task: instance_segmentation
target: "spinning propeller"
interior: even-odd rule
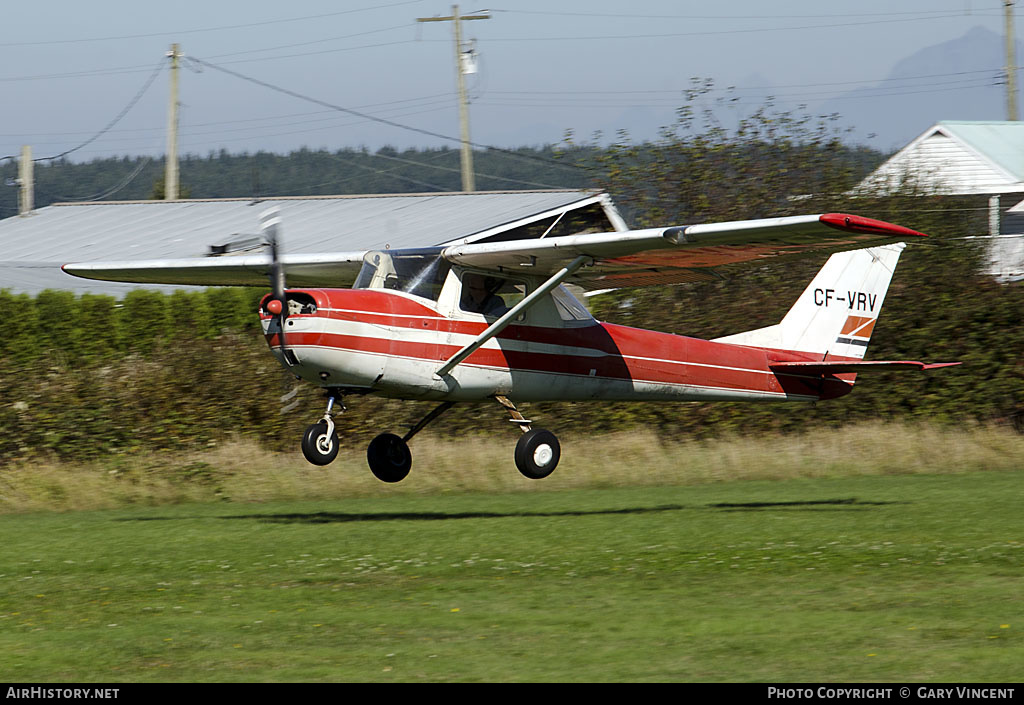
[[[272,297],[266,304],[266,310],[274,316],[278,326],[278,332],[282,353],[286,363],[290,365],[285,337],[285,328],[288,311],[288,304],[285,291],[285,279],[284,268],[280,260],[280,247],[279,234],[281,221],[279,208],[274,207],[265,211],[260,215],[262,232],[265,240],[270,245],[271,263],[269,274],[272,290]]]

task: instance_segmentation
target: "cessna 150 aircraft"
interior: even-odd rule
[[[323,418],[307,428],[300,446],[309,462],[326,466],[340,449],[333,416],[345,396],[373,393],[400,399],[436,400],[440,405],[402,436],[384,432],[371,442],[366,455],[373,474],[385,483],[401,481],[413,464],[408,441],[455,403],[497,400],[523,431],[513,454],[519,471],[529,478],[548,477],[560,460],[558,438],[522,417],[513,403],[545,400],[752,401],[812,401],[836,398],[851,392],[857,373],[879,370],[926,370],[959,363],[863,360],[904,242],[925,236],[911,229],[858,216],[835,213],[673,227],[407,249],[303,255],[279,255],[279,215],[271,210],[261,216],[270,254],[166,260],[69,264],[63,270],[79,277],[127,282],[210,285],[258,285],[270,278],[272,290],[260,303],[259,313],[270,350],[291,373],[325,389],[328,401]],[[563,284],[594,290],[704,280],[776,258],[796,258],[824,252],[831,256],[779,324],[708,341],[597,322]]]

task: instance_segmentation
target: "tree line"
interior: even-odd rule
[[[179,160],[181,198],[208,198],[437,192],[461,190],[460,151],[447,148],[398,150],[386,147],[373,151],[365,149],[315,150],[303,149],[284,155],[264,152],[233,154],[223,150],[205,155],[186,155]],[[36,208],[58,202],[163,199],[165,159],[125,155],[75,163],[66,159],[38,163],[34,170]],[[589,185],[590,175],[579,162],[591,148],[573,150],[571,156],[553,145],[502,150],[477,150],[473,156],[478,190],[526,190],[552,188],[581,188]],[[17,214],[17,164],[10,161],[0,165],[0,177],[6,186],[0,190],[0,218]]]

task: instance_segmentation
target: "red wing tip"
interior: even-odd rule
[[[924,364],[921,369],[924,370],[928,370],[956,366],[963,364],[962,362],[951,362],[949,363],[938,363]]]
[[[851,232],[885,235],[917,237],[928,237],[927,234],[898,225],[879,220],[854,215],[838,213],[830,213],[819,216],[820,222],[831,227]]]

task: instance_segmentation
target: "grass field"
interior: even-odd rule
[[[1024,470],[994,472],[714,481],[691,485],[429,494],[396,491],[386,496],[284,503],[214,503],[0,516],[0,682],[261,681],[871,681],[1016,682],[1024,678],[1024,539],[1020,509]]]
[[[1024,469],[1024,436],[1009,428],[972,426],[964,428],[876,423],[810,431],[806,434],[674,441],[646,431],[562,439],[562,459],[555,474],[541,482],[525,479],[514,468],[512,456],[517,431],[454,439],[442,430],[429,429],[412,441],[413,465],[411,476],[397,485],[384,485],[372,477],[366,465],[365,445],[344,440],[337,460],[325,469],[308,464],[297,450],[290,453],[269,453],[250,440],[232,440],[202,452],[178,453],[155,451],[107,458],[91,463],[63,463],[38,459],[0,466],[0,513],[81,510],[199,502],[256,502],[408,495],[446,495],[471,492],[546,492],[556,490],[695,485],[743,480],[779,480],[924,473],[940,474]]]

